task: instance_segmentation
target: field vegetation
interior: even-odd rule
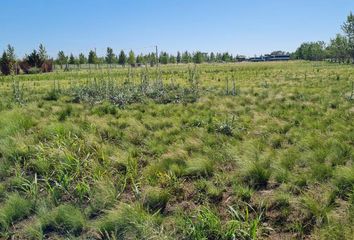
[[[60,70],[44,74],[0,76],[0,236],[4,239],[309,239],[349,239],[353,236],[354,204],[354,82],[354,69],[352,65],[297,61],[277,63],[202,64],[198,66],[187,64],[161,66],[158,70],[149,67],[133,68]]]

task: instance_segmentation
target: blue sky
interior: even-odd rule
[[[5,49],[7,44],[15,46],[17,56],[21,57],[43,43],[51,56],[56,56],[59,50],[63,50],[67,53],[85,53],[96,47],[99,54],[104,54],[106,47],[110,45],[116,52],[122,49],[132,49],[137,52],[153,51],[152,46],[157,44],[159,49],[173,53],[179,50],[200,51],[227,51],[251,56],[277,50],[293,51],[304,41],[328,40],[341,31],[340,26],[350,11],[354,11],[354,0],[348,0],[114,0],[0,0],[0,50]]]

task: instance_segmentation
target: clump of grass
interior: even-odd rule
[[[116,106],[110,103],[105,101],[104,103],[100,105],[93,108],[92,111],[93,113],[98,115],[101,116],[108,115],[106,114],[116,115],[118,111]]]
[[[150,187],[146,189],[145,190],[143,196],[143,204],[145,208],[152,212],[160,211],[163,212],[166,206],[170,196],[168,192],[165,190],[160,188],[154,187]]]
[[[242,201],[246,202],[250,202],[251,199],[253,194],[254,194],[254,190],[251,188],[247,186],[244,186],[239,184],[235,184],[234,189],[234,194]]]
[[[10,225],[10,224],[14,222],[22,219],[30,215],[30,214],[32,210],[32,205],[31,201],[26,199],[15,193],[16,194],[13,194],[9,195],[5,202],[0,208],[0,231],[6,231]]]
[[[43,98],[44,100],[49,101],[57,101],[59,98],[59,94],[57,90],[53,89],[49,91]]]
[[[105,180],[100,180],[95,183],[90,192],[90,201],[88,210],[88,215],[93,216],[94,216],[104,211],[104,210],[113,206],[118,194],[117,190],[115,187],[113,182],[108,180],[109,179],[103,179]]]
[[[127,204],[121,203],[114,209],[108,211],[106,215],[97,221],[95,225],[95,229],[104,237],[108,238],[113,237],[117,239],[147,239],[155,237],[159,238],[160,232],[160,222],[159,218],[155,215],[151,215],[145,211],[141,206],[135,205],[132,206]]]
[[[212,175],[213,171],[213,166],[212,162],[208,159],[200,158],[194,158],[189,160],[188,159],[186,167],[184,170],[184,174],[185,176],[194,177],[207,177]]]
[[[41,226],[44,232],[55,231],[59,233],[65,234],[69,233],[70,234],[79,235],[82,231],[85,225],[85,220],[84,216],[79,209],[71,205],[65,205],[61,205],[48,212],[43,214],[40,219]]]
[[[334,171],[334,175],[333,182],[336,188],[337,193],[339,197],[346,199],[352,192],[354,188],[354,167],[346,167],[342,166],[344,167],[339,167]]]
[[[271,173],[269,166],[269,163],[264,162],[260,162],[256,161],[258,162],[253,163],[249,169],[247,171],[243,177],[243,181],[249,186],[254,188],[255,189],[262,189],[266,187],[267,187],[269,179],[270,179]]]
[[[71,105],[68,105],[58,113],[58,120],[61,121],[65,121],[67,118],[68,117],[72,114],[73,109]]]

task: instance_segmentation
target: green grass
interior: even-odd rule
[[[35,239],[101,238],[106,239],[284,239],[288,237],[322,239],[350,239],[353,216],[354,102],[347,97],[351,90],[354,73],[353,66],[332,64],[323,62],[297,62],[280,63],[202,64],[195,68],[191,65],[161,66],[159,75],[154,69],[133,68],[130,75],[128,68],[84,70],[68,72],[59,71],[41,75],[15,76],[16,87],[11,77],[0,76],[0,211],[1,215],[0,232],[2,238]],[[237,91],[234,95],[230,79],[234,79]]]

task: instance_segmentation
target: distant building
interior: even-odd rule
[[[290,54],[278,52],[279,53],[275,55],[274,53],[272,54],[260,55],[262,56],[256,57],[248,58],[248,61],[253,62],[257,62],[274,61],[289,61],[290,59]]]

